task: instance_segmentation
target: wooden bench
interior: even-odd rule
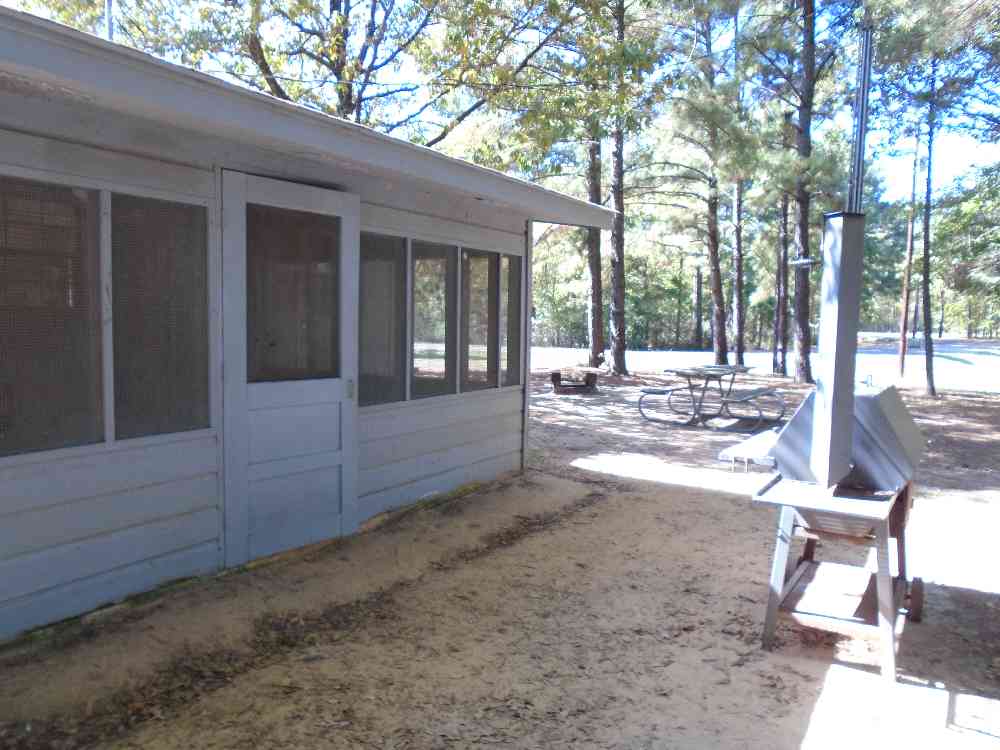
[[[581,367],[575,368],[565,368],[551,371],[550,376],[554,391],[558,393],[593,393],[597,391],[598,374],[602,372],[599,368]]]

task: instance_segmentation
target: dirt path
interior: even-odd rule
[[[954,398],[934,403],[909,398],[918,418],[935,430],[913,521],[917,562],[929,582],[925,623],[904,629],[898,660],[903,684],[886,694],[874,668],[877,654],[862,642],[842,641],[782,626],[779,650],[767,654],[757,647],[774,523],[773,512],[750,507],[741,483],[754,478],[719,470],[713,455],[737,435],[643,425],[629,403],[636,380],[592,397],[549,399],[538,381],[532,439],[537,468],[525,476],[405,513],[376,531],[270,566],[192,586],[156,599],[140,612],[96,624],[87,638],[1,658],[0,747],[229,748],[408,748],[503,747],[536,748],[868,747],[879,734],[922,747],[978,747],[1000,742],[1000,585],[993,533],[1000,518],[1000,461],[995,452],[1000,403]],[[619,463],[596,458],[625,455],[662,469],[661,482],[622,477]],[[708,487],[663,484],[692,477]]]

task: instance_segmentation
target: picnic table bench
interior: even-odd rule
[[[752,429],[756,429],[766,418],[776,421],[783,417],[786,409],[784,398],[776,388],[765,387],[744,391],[733,391],[736,375],[748,372],[749,368],[742,366],[713,365],[704,367],[669,369],[664,372],[683,377],[687,383],[675,386],[643,388],[638,405],[640,413],[647,420],[657,422],[671,422],[649,413],[649,405],[644,403],[648,397],[667,397],[666,406],[673,413],[687,418],[686,423],[690,425],[705,423],[711,419],[724,416],[734,419],[756,419]],[[765,409],[776,412],[765,417]],[[717,394],[711,386],[717,384]]]

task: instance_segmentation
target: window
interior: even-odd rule
[[[404,239],[362,232],[361,237],[359,320],[359,402],[361,406],[405,400],[406,396],[406,254],[406,243]]]
[[[209,427],[209,361],[207,247],[207,209],[203,207],[117,194],[112,196],[112,263],[115,423],[115,437],[121,439],[198,429]]]
[[[454,369],[455,349],[456,284],[457,248],[420,242],[412,242],[413,272],[413,328],[411,392],[413,399],[456,392],[456,378]]]
[[[461,323],[462,340],[461,351],[462,390],[467,391],[498,387],[498,288],[499,254],[468,250],[463,252]]]
[[[0,456],[96,443],[103,440],[102,362],[100,301],[99,192],[0,177]]]
[[[502,372],[501,385],[508,386],[520,384],[521,364],[521,258],[504,254],[501,258],[500,279],[500,355]]]
[[[339,284],[340,218],[252,204],[247,206],[247,293],[248,381],[253,382],[332,378],[339,377]]]

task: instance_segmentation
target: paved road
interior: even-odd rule
[[[939,390],[982,391],[1000,393],[1000,340],[988,341],[946,338],[934,341],[935,350],[934,359],[935,382]],[[925,364],[923,352],[919,350],[907,356],[905,379],[898,379],[898,357],[894,343],[865,345],[857,355],[857,378],[863,380],[870,375],[875,385],[897,384],[907,387],[922,388],[925,383]],[[625,359],[631,372],[661,372],[664,368],[713,363],[713,354],[709,351],[628,351]],[[531,369],[543,369],[567,366],[586,362],[587,352],[582,349],[543,347],[532,347]],[[746,364],[763,372],[771,372],[771,352],[751,352],[746,354]],[[789,367],[793,372],[794,360],[790,356]]]

